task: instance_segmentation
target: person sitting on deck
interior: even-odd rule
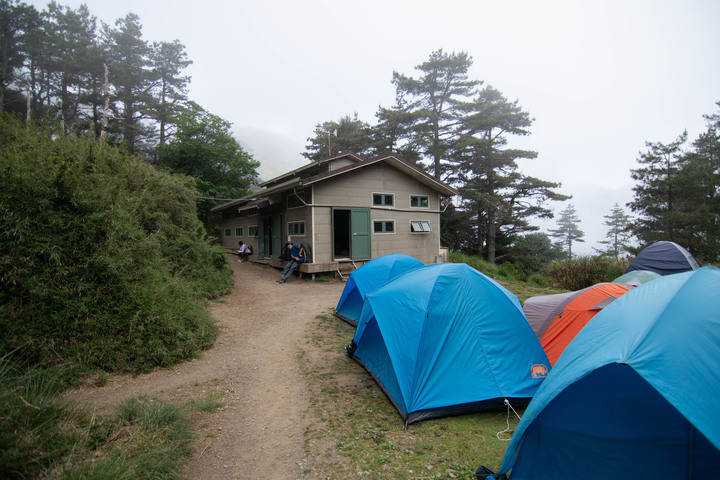
[[[241,241],[240,240],[239,245],[237,252],[240,258],[239,258],[238,262],[246,262],[248,257],[252,252],[250,248]]]
[[[299,265],[305,261],[305,257],[304,250],[301,246],[293,244],[292,242],[287,242],[287,250],[291,258],[285,266],[282,272],[281,279],[276,281],[279,283],[285,283]]]

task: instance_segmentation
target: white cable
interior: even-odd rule
[[[504,398],[504,403],[507,407],[507,419],[506,417],[507,428],[504,430],[496,434],[497,438],[501,441],[509,442],[512,437],[507,439],[501,438],[500,435],[506,433],[512,433],[510,426],[509,420],[510,416],[510,411],[511,409],[518,419],[521,420],[521,418],[513,408],[508,400]]]

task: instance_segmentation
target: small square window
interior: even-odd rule
[[[395,233],[394,225],[394,221],[382,220],[384,221],[374,221],[373,226],[373,233]]]
[[[423,220],[425,221],[411,221],[411,232],[416,233],[423,233],[432,231],[429,221]]]
[[[429,196],[410,195],[410,208],[429,208]]]
[[[304,221],[301,222],[292,222],[288,223],[288,235],[297,236],[305,236],[305,226]]]
[[[394,207],[394,194],[373,193],[373,206],[388,207]]]
[[[224,236],[226,237],[230,237],[232,232],[230,228],[226,228],[225,230],[224,228]]]
[[[258,235],[258,227],[256,226],[249,226],[248,229],[248,236],[253,237],[257,237]]]
[[[243,227],[236,227],[235,230],[235,236],[238,237],[242,237],[243,235]]]

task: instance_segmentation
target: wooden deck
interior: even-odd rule
[[[303,274],[310,274],[314,281],[317,273],[332,273],[338,278],[345,280],[351,272],[368,262],[370,260],[359,260],[344,259],[336,261],[323,263],[305,263],[301,264],[296,271],[302,279]],[[284,268],[286,262],[274,257],[260,257],[256,254],[252,254],[247,258],[250,262],[269,266],[280,269]],[[229,254],[236,255],[235,249],[225,249]]]
[[[332,262],[320,263],[304,263],[299,266],[297,271],[301,279],[304,274],[310,274],[314,281],[317,273],[332,273],[337,277],[346,280],[348,275],[354,270],[365,263],[366,261],[341,260]],[[249,261],[259,264],[268,265],[280,269],[284,268],[286,262],[274,257],[258,257],[253,255],[249,257]]]

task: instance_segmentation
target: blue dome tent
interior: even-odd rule
[[[370,261],[351,273],[346,284],[336,308],[336,316],[354,326],[357,324],[364,302],[366,294],[390,280],[408,271],[425,266],[422,262],[410,256],[402,254],[388,254]]]
[[[660,241],[650,245],[639,252],[635,259],[629,265],[625,273],[631,272],[637,270],[645,270],[657,273],[661,275],[666,275],[698,269],[700,266],[698,261],[684,248],[676,243],[669,241]]]
[[[661,277],[631,291],[608,306],[592,320],[566,349],[528,407],[507,449],[499,473],[485,477],[478,469],[478,478],[542,479],[577,478],[592,480],[623,478],[644,479],[671,478],[696,479],[717,478],[720,471],[720,411],[717,407],[720,378],[720,269],[705,267],[694,271]]]
[[[505,398],[514,406],[525,406],[549,370],[548,360],[538,340],[525,318],[517,297],[493,280],[465,264],[441,263],[416,269],[399,276],[366,295],[365,302],[348,354],[366,368],[387,395],[407,424],[433,417],[465,413],[492,408],[503,408]]]

